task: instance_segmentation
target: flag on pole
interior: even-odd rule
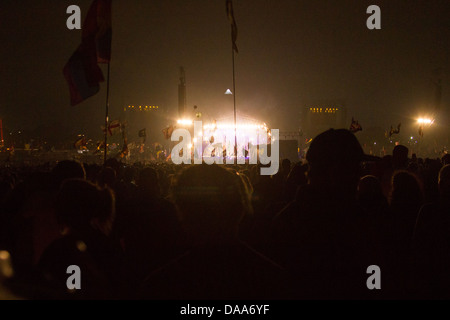
[[[119,152],[118,157],[123,158],[127,156],[128,156],[129,153],[128,142],[126,137],[124,137],[124,140],[122,150]]]
[[[138,132],[138,136],[142,138],[143,138],[143,142],[145,145],[146,137],[146,128],[143,129],[142,129]]]
[[[229,20],[232,28],[232,36],[233,50],[237,53],[238,53],[238,49],[236,44],[237,36],[238,33],[237,28],[236,21],[234,17],[233,7],[232,0],[226,0],[226,8],[228,20]]]
[[[389,138],[390,137],[394,134],[399,134],[400,132],[401,123],[399,123],[397,127],[397,129],[395,129],[391,126],[389,134]]]
[[[87,44],[92,50],[95,50],[95,56],[98,63],[109,63],[111,55],[111,41],[112,37],[111,18],[111,6],[112,0],[94,0],[92,3],[85,20],[82,31],[82,42]]]
[[[144,128],[145,129],[141,129],[138,134],[139,137],[146,137],[146,129]]]
[[[121,131],[123,131],[124,127],[124,125],[119,122],[121,121],[117,120],[112,120],[114,121],[110,121],[110,122],[108,125],[107,131],[109,134],[111,136]],[[105,128],[104,126],[100,127],[102,128],[103,132],[105,132]]]
[[[362,131],[362,127],[361,126],[357,120],[354,120],[353,116],[352,118],[352,122],[349,130],[353,133],[355,133],[359,131]]]
[[[96,144],[96,151],[95,149],[94,154],[100,153],[102,149],[105,149],[105,141],[98,141]]]
[[[77,149],[86,149],[87,141],[85,136],[83,135],[79,135],[77,139],[74,143],[74,147]]]
[[[112,0],[99,0],[97,6],[97,13],[96,17],[97,19],[96,40],[97,54],[97,59],[98,63],[106,64],[110,62],[111,58],[112,23],[111,20],[112,13],[111,12],[111,6]]]
[[[174,128],[172,125],[168,127],[162,130],[162,131],[166,140],[170,139],[172,134],[174,130]]]
[[[71,101],[71,105],[74,106],[99,92],[99,83],[104,81],[103,73],[97,63],[109,63],[111,52],[111,0],[94,0],[89,10],[82,29],[82,40],[80,45],[63,68],[63,74],[69,86]]]
[[[103,75],[95,60],[95,57],[85,49],[83,45],[80,46],[69,59],[63,70],[64,76],[69,86],[71,106],[75,106],[83,101],[99,92],[99,83],[104,81]]]

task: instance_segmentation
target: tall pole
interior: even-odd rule
[[[0,117],[0,125],[1,137],[1,141],[0,145],[2,148],[4,144],[3,129],[2,120]]]
[[[108,133],[109,113],[109,97],[110,77],[110,62],[108,62],[107,73],[107,86],[105,114],[105,125],[104,144],[104,165],[106,164],[107,156],[107,137]]]
[[[232,62],[233,82],[233,94],[234,112],[234,116],[235,146],[234,150],[235,158],[235,164],[237,164],[237,156],[238,156],[237,152],[238,148],[237,141],[237,124],[236,105],[236,97],[235,78],[235,51],[233,39],[233,26],[231,27],[232,37]]]

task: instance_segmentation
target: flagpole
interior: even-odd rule
[[[234,113],[234,117],[235,137],[235,146],[234,150],[235,156],[235,164],[237,164],[238,149],[237,140],[237,126],[236,105],[236,98],[235,77],[235,51],[233,39],[233,26],[231,26],[232,44],[232,63],[233,83],[233,95]]]
[[[105,125],[104,144],[104,165],[106,164],[107,156],[107,138],[108,132],[109,112],[109,97],[110,77],[110,62],[108,62],[107,73],[107,90],[106,94],[105,121]]]

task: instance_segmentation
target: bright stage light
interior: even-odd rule
[[[177,124],[182,125],[191,125],[194,123],[192,122],[194,121],[185,119],[181,119],[177,121]]]
[[[249,153],[249,143],[252,145],[263,145],[270,144],[273,139],[269,129],[265,123],[256,120],[238,119],[236,126],[233,120],[223,121],[220,120],[209,123],[204,123],[202,132],[203,134],[203,139],[205,142],[212,141],[216,144],[221,144],[225,150],[233,150],[235,142],[237,141],[238,157],[245,157],[245,150]]]
[[[420,118],[416,121],[420,124],[431,124],[435,121],[434,120],[427,118]]]

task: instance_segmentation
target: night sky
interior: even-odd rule
[[[366,126],[378,126],[383,130],[389,126],[416,116],[420,109],[426,108],[433,98],[432,71],[439,67],[443,69],[442,108],[448,110],[450,103],[450,4],[449,0],[413,1],[353,1],[249,0],[233,0],[234,12],[237,23],[239,53],[235,56],[237,109],[239,113],[266,122],[271,127],[282,131],[299,130],[300,108],[308,102],[320,99],[345,101],[350,119],[352,115]],[[148,131],[156,133],[177,119],[179,67],[183,66],[186,72],[188,111],[196,105],[207,119],[231,116],[233,112],[232,96],[223,95],[227,88],[232,88],[232,59],[230,25],[227,19],[224,0],[113,0],[113,31],[110,98],[110,118],[120,118],[124,107],[130,105],[160,106],[158,111],[151,111],[141,118],[148,122]],[[81,30],[68,30],[66,8],[73,3],[81,7],[83,22],[92,0],[50,1],[1,0],[0,5],[0,55],[1,67],[0,96],[0,115],[7,130],[31,130],[39,126],[57,124],[72,133],[86,133],[100,136],[105,113],[106,83],[102,83],[100,92],[79,105],[71,107],[68,87],[62,73],[63,67],[81,41]],[[381,30],[368,30],[366,8],[374,3],[381,8]]]

